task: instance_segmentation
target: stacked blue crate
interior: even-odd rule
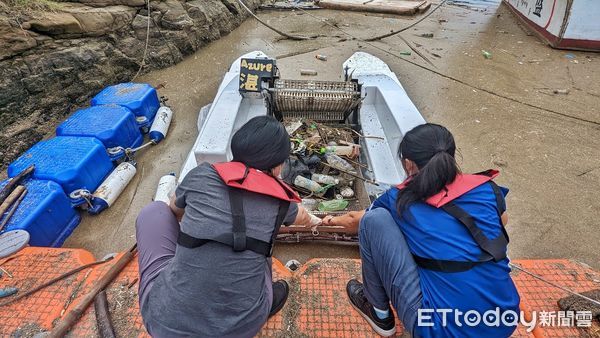
[[[32,177],[36,179],[53,181],[59,184],[67,195],[78,189],[86,189],[93,193],[102,181],[114,168],[113,163],[107,153],[103,144],[95,138],[89,137],[73,137],[59,136],[50,139],[38,142],[8,166],[8,176],[13,177],[31,165],[36,165]]]
[[[143,141],[143,137],[138,126],[134,115],[129,109],[116,105],[108,105],[104,106],[95,106],[79,110],[72,115],[56,128],[56,136],[93,137],[101,141],[106,149],[125,148],[134,148],[140,146]],[[116,153],[122,155],[123,151]]]
[[[73,196],[83,189],[93,193],[114,168],[113,162],[109,155],[108,149],[120,147],[125,148],[135,148],[143,143],[142,131],[146,132],[150,128],[160,104],[156,90],[147,84],[131,83],[125,83],[105,88],[92,99],[92,107],[77,111],[56,129],[57,137],[38,142],[8,166],[8,176],[12,178],[31,165],[36,165],[32,177],[23,183],[29,191],[3,231],[21,229],[28,231],[31,237],[30,244],[36,246],[60,246],[79,223],[80,217],[73,207],[74,203],[81,203],[81,197],[76,201]],[[0,181],[0,189],[7,183]]]
[[[160,102],[156,90],[148,84],[142,83],[123,83],[107,87],[95,96],[91,101],[92,106],[117,104],[124,107],[133,112],[140,128],[145,132],[149,129],[151,125],[156,113],[160,106]]]
[[[80,217],[76,210],[71,207],[70,201],[59,184],[51,181],[29,179],[22,183],[28,189],[26,194],[18,208],[5,227],[3,231],[7,231],[20,229],[25,230],[30,234],[30,239],[29,244],[33,246],[41,246],[60,247],[80,222]],[[4,187],[9,180],[0,182],[0,189]]]

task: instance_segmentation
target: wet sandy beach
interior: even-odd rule
[[[224,74],[234,60],[247,51],[260,50],[276,58],[283,78],[301,78],[299,69],[315,69],[319,79],[337,80],[342,78],[342,63],[356,51],[366,51],[384,60],[397,75],[408,94],[427,121],[443,124],[454,133],[460,152],[459,162],[464,172],[475,172],[494,167],[502,170],[498,182],[512,189],[508,197],[510,252],[512,258],[572,258],[599,268],[600,260],[598,221],[600,216],[600,55],[596,53],[553,50],[525,30],[507,8],[493,1],[483,1],[476,6],[448,3],[415,27],[402,33],[402,37],[430,61],[425,60],[414,52],[408,57],[399,54],[411,50],[398,35],[372,43],[356,40],[329,25],[335,25],[354,36],[364,39],[407,26],[420,17],[401,17],[323,10],[307,12],[291,11],[259,12],[260,18],[285,31],[300,35],[320,35],[316,39],[301,41],[284,40],[251,18],[229,35],[213,43],[175,66],[146,74],[137,80],[165,87],[158,92],[165,96],[176,114],[167,139],[138,156],[138,174],[113,207],[96,217],[86,216],[64,246],[86,248],[99,257],[112,252],[126,250],[135,240],[135,219],[140,209],[152,200],[159,177],[172,171],[178,173],[197,135],[196,120],[201,107],[211,102]],[[359,257],[356,245],[305,244],[279,244],[275,254],[282,262],[292,258],[304,261],[311,257]],[[328,61],[315,60],[314,54],[328,55]],[[483,58],[482,50],[490,52],[492,59]],[[554,90],[568,90],[568,94],[555,94]],[[327,24],[314,17],[327,18]],[[422,34],[434,34],[430,39]]]

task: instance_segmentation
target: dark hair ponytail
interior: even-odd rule
[[[399,191],[396,203],[397,210],[400,215],[414,202],[423,201],[441,191],[447,185],[453,182],[460,171],[454,157],[456,148],[453,136],[444,126],[428,123],[416,127],[406,134],[400,144],[399,155],[401,159],[407,159],[413,161],[419,169],[418,173],[411,177],[405,187]]]

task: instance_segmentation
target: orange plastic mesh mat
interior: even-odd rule
[[[29,297],[9,305],[0,308],[0,333],[12,336],[30,337],[39,332],[51,329],[55,320],[60,317],[69,304],[69,300],[82,283],[87,272],[83,271],[44,289]],[[28,248],[24,249],[17,254],[0,261],[0,266],[6,271],[0,279],[0,288],[11,287],[17,287],[21,293],[79,266],[93,262],[94,258],[88,251],[78,249]],[[2,301],[10,298],[0,299]],[[13,275],[12,279],[8,274]]]
[[[561,326],[558,312],[560,310],[556,301],[571,294],[565,292],[519,270],[513,269],[512,277],[518,289],[522,302],[522,307],[531,314],[536,313],[538,326],[536,332],[536,336],[555,337],[600,337],[600,326],[597,320],[592,321],[591,327],[577,327],[577,323],[570,320],[568,315],[563,317],[562,324],[569,324]],[[564,259],[554,259],[552,260],[514,260],[513,263],[547,280],[576,292],[583,292],[600,288],[600,274],[589,267],[575,261]],[[553,325],[545,325],[541,321],[553,322]],[[546,316],[541,312],[547,312]]]
[[[350,305],[347,298],[345,289],[347,281],[352,278],[360,278],[360,261],[352,259],[312,259],[302,266],[299,270],[295,271],[290,281],[290,293],[287,303],[279,314],[270,320],[278,320],[277,317],[281,317],[283,321],[283,330],[271,329],[267,324],[259,334],[260,337],[278,336],[293,337],[305,336],[314,337],[379,337],[364,320]],[[402,333],[402,327],[398,323],[397,330],[398,335]]]
[[[278,260],[273,259],[273,279],[286,279],[290,285],[291,293],[282,311],[267,322],[258,336],[263,337],[277,336],[294,337],[300,336],[321,337],[377,337],[369,326],[349,304],[345,292],[345,283],[352,278],[360,278],[360,261],[351,259],[313,259],[304,264],[298,271],[291,273]],[[81,272],[14,304],[0,308],[0,335],[30,337],[41,331],[49,330],[57,320],[79,302],[81,298],[112,264],[108,263]],[[88,251],[76,249],[27,248],[14,256],[0,261],[0,266],[12,274],[13,278],[4,275],[0,280],[0,287],[15,286],[23,292],[65,272],[95,260]],[[124,337],[147,337],[139,311],[137,290],[138,286],[137,256],[107,288],[109,308],[117,336]],[[515,263],[543,277],[580,292],[600,287],[600,275],[589,268],[570,260],[516,260]],[[513,277],[521,295],[522,307],[530,311],[558,311],[557,301],[567,293],[549,286],[522,272],[514,272]],[[519,327],[513,336],[518,337],[544,336],[553,337],[598,336],[598,324],[594,322],[593,327],[586,329],[559,327],[537,327],[533,333],[527,333],[524,326]],[[92,304],[69,334],[73,337],[97,337],[95,314]],[[403,333],[402,326],[398,325],[398,334]]]

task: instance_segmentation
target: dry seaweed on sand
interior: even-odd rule
[[[126,283],[114,283],[112,287],[107,290],[107,294],[109,305],[110,316],[117,336],[122,337],[128,337],[137,336],[139,332],[135,326],[133,320],[134,316],[132,315],[131,310],[137,301],[137,293],[135,288],[128,288],[129,281]]]

